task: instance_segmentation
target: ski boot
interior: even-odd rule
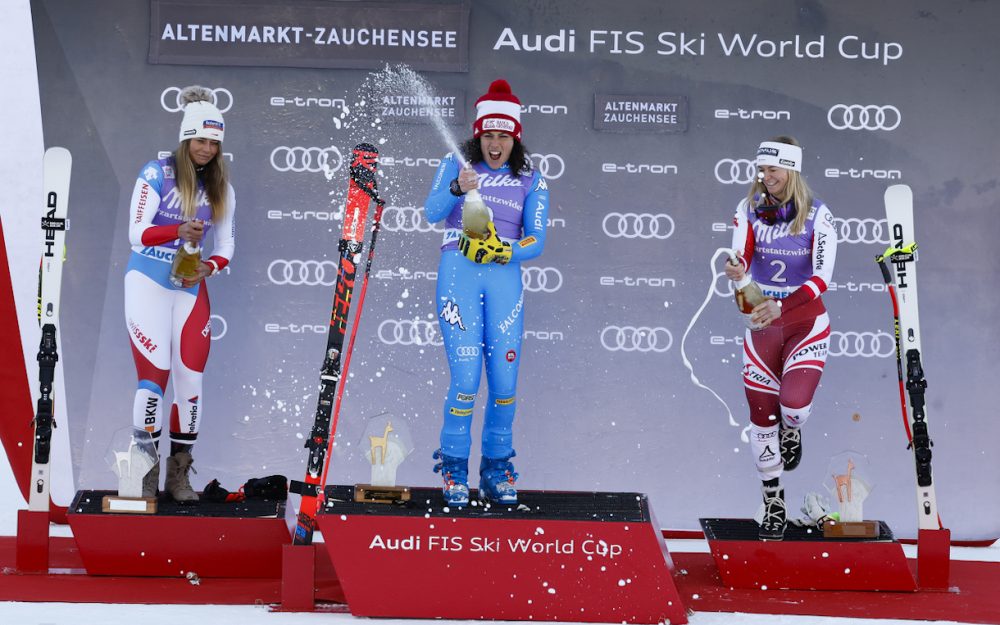
[[[504,458],[492,459],[482,456],[480,470],[479,500],[491,502],[503,505],[517,505],[517,492],[514,485],[518,475],[509,459],[517,455],[512,452],[510,456]]]
[[[780,423],[779,436],[780,453],[784,466],[784,471],[792,471],[799,465],[802,457],[801,428],[794,428],[786,426],[783,421]]]
[[[192,466],[193,458],[189,452],[180,452],[167,457],[167,473],[165,481],[165,489],[178,504],[197,503],[200,499],[190,484],[189,472],[194,471]]]
[[[437,449],[433,455],[433,459],[440,460],[433,468],[435,473],[441,472],[444,481],[443,494],[445,504],[449,506],[463,507],[469,504],[468,470],[468,459],[449,456],[444,454],[442,449]]]
[[[786,509],[784,499],[784,491],[782,487],[777,486],[762,486],[764,505],[763,518],[760,523],[758,536],[761,541],[782,541],[786,523]]]

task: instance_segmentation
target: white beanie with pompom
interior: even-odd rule
[[[180,97],[184,113],[179,132],[179,141],[196,138],[204,138],[222,142],[224,137],[224,122],[222,114],[212,101],[214,99],[211,91],[203,87],[195,85],[183,88]]]

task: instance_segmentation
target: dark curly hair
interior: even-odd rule
[[[514,138],[512,150],[507,162],[513,175],[529,174],[532,170],[532,163],[528,157],[528,153],[526,149],[518,139]],[[471,138],[461,144],[460,149],[466,161],[472,164],[478,163],[485,160],[483,155],[479,138]]]

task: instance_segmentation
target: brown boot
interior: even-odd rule
[[[158,495],[159,489],[158,491],[160,472],[160,465],[159,458],[157,458],[157,462],[149,470],[143,479],[142,486],[142,498],[156,498]]]
[[[165,489],[177,503],[192,503],[200,501],[198,495],[192,488],[189,477],[189,471],[194,471],[192,466],[193,458],[189,452],[181,452],[167,457],[167,470],[165,484]]]

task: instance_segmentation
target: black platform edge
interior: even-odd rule
[[[248,499],[242,502],[225,503],[211,502],[203,500],[195,503],[179,504],[168,495],[161,493],[157,501],[157,512],[152,515],[131,514],[126,516],[138,517],[147,516],[260,518],[284,518],[286,499]],[[67,514],[99,514],[123,516],[123,513],[102,512],[102,498],[107,495],[117,495],[117,491],[107,490],[98,490],[88,491],[78,491],[67,511]]]
[[[473,489],[470,496],[470,505],[463,507],[446,506],[440,488],[411,488],[411,501],[395,504],[361,503],[353,501],[353,486],[338,485],[326,487],[322,514],[361,514],[377,516],[436,516],[441,515],[462,518],[521,518],[537,520],[559,520],[644,523],[650,521],[647,495],[640,493],[558,491],[518,491],[518,506],[486,504],[477,501],[478,491]]]
[[[707,540],[732,541],[759,541],[758,533],[759,525],[754,519],[737,519],[701,518],[700,523]],[[815,527],[805,527],[789,524],[784,533],[784,541],[815,542],[890,542],[895,541],[894,535],[888,525],[883,521],[878,521],[878,535],[874,538],[859,538],[847,537],[825,538],[822,529]]]

